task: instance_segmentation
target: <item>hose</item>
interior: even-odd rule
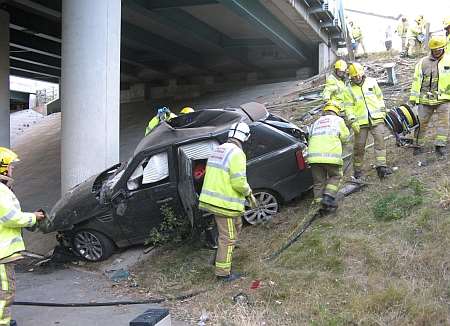
[[[174,298],[166,299],[168,298],[155,298],[143,300],[118,301],[108,302],[72,303],[64,303],[42,302],[14,301],[13,305],[20,306],[29,306],[52,307],[98,307],[109,306],[128,305],[151,304],[156,304],[161,303],[167,301],[179,301],[191,298],[196,296],[207,291],[204,290],[191,293],[185,295],[181,295]]]

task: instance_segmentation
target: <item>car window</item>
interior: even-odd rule
[[[280,132],[268,126],[261,124],[258,124],[250,126],[251,131],[251,135],[248,141],[244,143],[243,148],[246,155],[249,160],[280,149],[289,145],[290,143],[287,137]]]
[[[138,166],[130,177],[127,183],[128,190],[135,190],[148,187],[161,182],[165,180],[169,177],[169,172],[168,157],[167,152],[163,152],[151,156],[144,159]]]

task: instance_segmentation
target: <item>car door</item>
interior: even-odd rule
[[[191,159],[187,156],[181,148],[178,149],[179,165],[179,170],[178,191],[180,198],[182,204],[185,212],[190,222],[192,227],[194,227],[195,217],[197,214],[197,206],[198,198],[194,186],[192,174],[192,163]]]
[[[173,210],[178,213],[179,209],[179,203],[177,195],[177,186],[171,162],[171,154],[166,150],[158,152],[144,155],[134,167],[134,171],[128,178],[120,195],[120,199],[113,199],[114,212],[125,236],[131,244],[143,243],[149,236],[151,230],[160,225],[164,218],[162,210],[165,206]]]

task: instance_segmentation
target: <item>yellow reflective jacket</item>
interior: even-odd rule
[[[347,111],[348,119],[350,121],[357,121],[360,126],[369,125],[367,124],[375,125],[380,123],[384,123],[384,119],[386,115],[385,105],[382,92],[376,80],[370,77],[366,77],[360,86],[352,82],[350,87],[352,104]]]
[[[246,173],[246,158],[245,154],[240,147],[233,143],[227,142],[217,147],[208,159],[204,181],[199,201],[199,208],[215,214],[227,216],[241,216],[245,209],[245,197],[251,193],[251,188],[247,182]]]
[[[436,105],[441,103],[450,101],[450,54],[445,53],[439,60],[434,59],[431,55],[423,58],[416,64],[415,71],[410,94],[410,101],[421,104],[430,105]]]
[[[339,78],[333,74],[330,74],[326,80],[325,86],[323,91],[322,96],[324,102],[329,103],[337,107],[341,111],[340,114],[344,114],[348,106],[351,105],[351,96],[348,88],[346,82]]]
[[[447,45],[445,51],[449,56],[450,54],[450,34],[448,35],[447,36]]]
[[[154,116],[149,122],[147,128],[146,126],[145,135],[146,136],[155,128],[160,124],[161,120],[158,116]],[[169,121],[172,119],[177,117],[177,115],[173,113],[170,113],[170,116],[164,121]]]
[[[418,23],[415,21],[408,27],[407,37],[410,38],[416,39],[422,32],[422,26]]]
[[[362,37],[363,36],[362,33],[361,28],[359,26],[353,25],[352,30],[352,36],[355,41],[359,41]]]
[[[36,216],[32,213],[26,213],[22,212],[19,202],[13,192],[6,186],[2,183],[0,183],[0,260],[11,256],[21,251],[25,250],[25,246],[22,237],[21,231],[23,227],[31,227],[36,224]]]
[[[319,163],[325,163],[330,164],[343,165],[342,154],[342,144],[347,143],[350,134],[348,129],[345,124],[344,120],[340,117],[332,114],[320,117],[312,126],[308,146],[308,153],[307,160],[310,164]]]
[[[396,33],[401,37],[405,37],[407,36],[408,28],[408,22],[406,21],[407,22],[400,21],[398,26],[396,30]]]

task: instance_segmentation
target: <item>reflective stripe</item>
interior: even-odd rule
[[[13,209],[12,210],[7,213],[7,214],[0,218],[0,222],[4,223],[10,220],[17,214],[17,210]]]
[[[243,205],[245,204],[245,199],[242,200],[238,198],[234,198],[226,196],[222,194],[204,189],[203,188],[202,193],[209,196],[218,198],[225,201],[239,203]]]
[[[446,141],[447,140],[447,136],[439,135],[437,135],[435,139],[437,140],[441,140]]]
[[[333,191],[337,191],[338,189],[338,187],[334,185],[330,184],[327,184],[325,188],[326,189],[332,190]]]
[[[210,162],[208,160],[207,166],[217,168],[227,172],[229,172],[229,168],[228,167],[218,163]]]
[[[0,324],[5,326],[10,325],[10,321],[11,319],[10,317],[4,318],[5,313],[6,301],[4,300],[0,300]]]
[[[329,129],[328,130],[315,132],[314,130],[311,136],[325,136],[323,135],[330,136],[339,136],[340,132],[335,130]]]
[[[242,172],[240,173],[235,173],[230,176],[231,179],[242,177],[246,177],[246,173]]]
[[[227,263],[229,262],[217,262],[216,260],[215,266],[218,268],[227,269],[231,268],[231,262]]]
[[[1,288],[3,291],[7,291],[9,290],[9,286],[8,279],[5,266],[4,264],[0,264],[0,272]]]
[[[325,153],[308,153],[308,157],[318,157],[335,158],[341,158],[342,156],[341,154]]]
[[[7,247],[13,244],[18,242],[22,242],[23,241],[21,237],[22,236],[20,236],[13,238],[13,239],[1,242],[0,243],[0,249],[6,248]]]

